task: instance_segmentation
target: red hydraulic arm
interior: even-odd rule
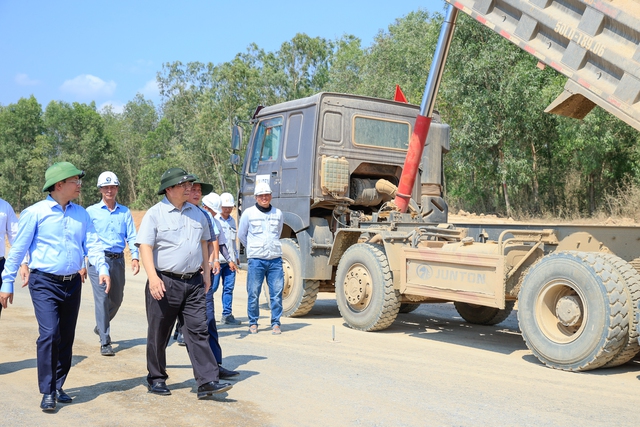
[[[416,119],[414,129],[409,142],[408,150],[398,188],[394,202],[401,212],[406,212],[411,196],[431,122],[434,105],[454,30],[457,17],[458,9],[449,5],[446,14],[441,30],[423,95],[420,112]]]

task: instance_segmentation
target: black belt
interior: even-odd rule
[[[123,257],[123,253],[117,253],[106,251],[104,252],[106,258],[116,259],[121,258]]]
[[[192,278],[198,274],[200,274],[200,271],[198,271],[190,273],[176,273],[161,271],[159,271],[161,274],[174,279],[181,280],[188,280]]]
[[[35,269],[29,271],[33,274],[39,274],[57,281],[63,282],[67,281],[71,281],[75,279],[78,275],[78,273],[76,273],[69,275],[57,275],[45,272]]]

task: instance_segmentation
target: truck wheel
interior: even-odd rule
[[[416,310],[422,304],[410,303],[400,303],[399,313],[403,313],[405,314],[410,313]]]
[[[603,254],[603,256],[617,271],[623,282],[628,301],[630,302],[629,323],[628,336],[627,334],[626,343],[615,357],[604,366],[605,368],[619,366],[626,363],[634,358],[640,351],[640,344],[638,341],[639,334],[638,327],[638,322],[640,319],[640,308],[638,304],[640,303],[640,273],[630,264],[617,256],[610,254]]]
[[[316,300],[319,288],[319,280],[306,280],[302,279],[301,266],[302,265],[301,254],[298,244],[293,239],[281,239],[283,268],[284,272],[283,305],[283,315],[287,317],[298,317],[307,314],[313,306]]]
[[[602,254],[569,251],[556,253],[546,256],[531,268],[524,279],[519,295],[518,320],[523,337],[528,347],[541,362],[553,368],[570,371],[585,371],[603,366],[619,353],[628,335],[630,305],[626,295],[622,278]]]
[[[392,324],[396,317],[400,307],[399,296],[394,288],[390,269],[386,255],[380,246],[362,243],[351,246],[344,254],[340,260],[336,275],[336,299],[339,310],[343,318],[351,328],[366,331],[373,331],[385,329]]]
[[[505,309],[501,309],[460,302],[454,302],[454,305],[457,311],[463,319],[469,323],[481,325],[495,325],[505,320],[509,316],[513,309],[516,301],[506,301],[505,305]]]

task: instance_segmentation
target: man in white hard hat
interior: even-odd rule
[[[99,275],[94,265],[88,264],[88,274],[92,285],[95,307],[96,326],[93,331],[100,337],[101,346],[100,351],[102,356],[114,356],[115,354],[111,345],[110,323],[117,313],[123,301],[125,281],[125,269],[124,248],[128,244],[132,259],[131,266],[134,276],[140,271],[138,249],[135,245],[136,237],[136,230],[130,210],[126,207],[116,202],[119,186],[119,180],[113,172],[105,171],[98,176],[97,186],[102,196],[100,202],[86,208],[96,229],[105,245],[105,258],[109,268],[111,279],[111,289],[107,295],[104,290],[104,284],[99,282]]]
[[[221,227],[226,239],[226,246],[228,250],[229,260],[221,254],[220,259],[220,272],[213,277],[213,293],[216,293],[222,278],[222,303],[223,309],[221,319],[221,323],[225,324],[238,325],[242,323],[232,315],[232,309],[233,293],[238,260],[238,252],[236,246],[237,229],[235,221],[231,214],[235,204],[233,196],[227,192],[220,194],[220,215],[216,217]]]
[[[282,295],[284,283],[284,275],[282,263],[282,250],[280,240],[283,224],[283,216],[280,210],[271,205],[271,188],[267,182],[258,182],[255,187],[254,192],[257,203],[242,212],[238,232],[238,237],[247,250],[248,262],[248,271],[247,280],[249,331],[252,335],[258,332],[259,305],[259,297],[263,281],[266,277],[269,292],[271,313],[271,328],[274,335],[281,335],[280,319],[282,312]]]

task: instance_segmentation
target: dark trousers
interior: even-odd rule
[[[213,286],[211,286],[206,294],[206,306],[207,326],[209,334],[208,343],[219,366],[222,365],[222,350],[220,345],[215,316],[214,305],[214,293],[215,291]],[[180,334],[182,325],[179,319],[176,325],[176,332]],[[213,279],[213,273],[212,275],[212,281]]]
[[[145,289],[146,306],[148,325],[147,348],[147,365],[148,373],[147,380],[149,384],[164,381],[168,378],[166,371],[166,350],[176,318],[180,321],[185,342],[197,384],[199,386],[211,381],[219,381],[219,369],[208,343],[208,335],[205,306],[203,281],[201,275],[197,274],[189,280],[179,280],[173,279],[158,272],[166,289],[164,297],[160,300],[155,300],[150,293],[148,280]]]
[[[0,260],[0,288],[2,284],[2,280],[1,275],[4,268],[5,263],[5,259],[3,256]],[[0,316],[2,311],[2,306],[0,303]]]
[[[209,336],[208,340],[209,344],[218,364],[222,365],[222,351],[219,342],[219,338],[216,323],[214,307],[214,289],[212,285],[206,295],[206,308],[207,324]]]
[[[72,349],[81,298],[81,279],[79,275],[71,281],[58,281],[35,272],[31,272],[29,280],[29,289],[36,317],[39,327],[39,336],[36,342],[37,348],[37,368],[39,388],[41,393],[48,394],[62,388],[71,366],[72,358]]]

